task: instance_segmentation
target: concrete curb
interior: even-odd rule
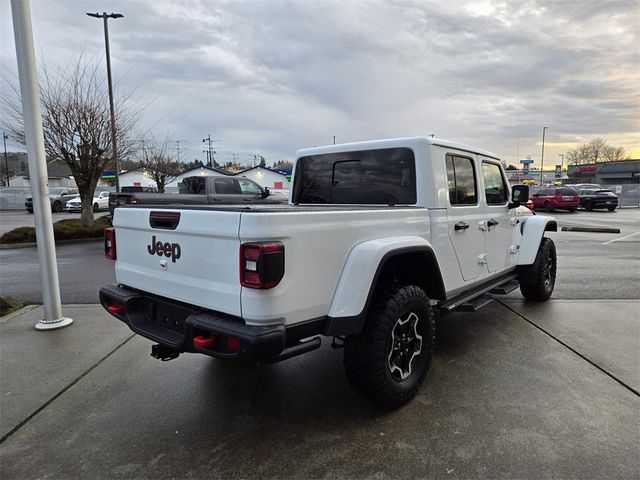
[[[4,316],[0,317],[0,323],[6,322],[13,319],[23,315],[42,306],[43,305],[27,305],[16,311],[10,313]]]
[[[96,237],[94,238],[73,239],[69,240],[60,240],[55,242],[56,245],[66,244],[81,243],[89,242],[94,241],[102,241],[105,239],[102,237]],[[38,243],[33,242],[29,243],[25,243],[5,244],[0,245],[0,250],[7,249],[12,249],[29,248],[36,247]]]

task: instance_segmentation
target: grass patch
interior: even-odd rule
[[[53,224],[54,236],[55,240],[66,240],[92,238],[99,238],[103,237],[105,228],[109,226],[106,217],[99,217],[90,228],[84,227],[79,219],[67,219],[61,220]],[[36,241],[36,233],[34,227],[18,227],[0,236],[0,244],[9,244],[32,243]]]

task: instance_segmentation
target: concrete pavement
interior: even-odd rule
[[[126,327],[94,305],[64,306],[64,314],[75,319],[75,325],[55,332],[37,332],[32,327],[42,316],[42,306],[0,318],[0,475],[3,479],[26,478],[559,478],[637,478],[640,467],[640,400],[638,393],[640,338],[639,301],[608,301],[592,302],[553,300],[542,305],[510,299],[472,314],[455,313],[439,320],[434,362],[421,392],[412,403],[394,412],[381,411],[351,392],[344,378],[341,353],[325,345],[318,351],[274,365],[259,367],[186,354],[166,364],[149,357],[151,341],[132,335]]]

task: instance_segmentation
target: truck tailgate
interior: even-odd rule
[[[239,269],[239,235],[240,212],[226,211],[183,210],[154,208],[118,208],[115,213],[113,222],[116,232],[117,257],[116,276],[118,283],[176,300],[236,316],[241,316]]]

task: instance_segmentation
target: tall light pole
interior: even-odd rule
[[[546,130],[550,127],[546,126],[544,128],[543,126],[542,139],[542,144],[541,163],[540,184],[542,187],[543,183],[543,175],[544,155],[545,134]]]
[[[6,141],[8,139],[8,135],[4,132],[3,131],[4,152],[5,166],[6,182],[6,186],[10,186],[9,179],[8,158],[7,154]]]
[[[561,170],[562,172],[564,161],[564,155],[566,154],[556,154],[561,157]]]
[[[96,13],[87,13],[85,14],[91,17],[98,18],[103,18],[105,42],[108,85],[110,107],[111,127],[111,136],[112,158],[115,165],[116,192],[120,192],[119,177],[119,163],[117,155],[115,118],[115,112],[113,94],[110,54],[108,27],[108,19],[110,18],[115,19],[124,17],[124,15],[117,13],[108,14],[104,11],[102,14]]]

